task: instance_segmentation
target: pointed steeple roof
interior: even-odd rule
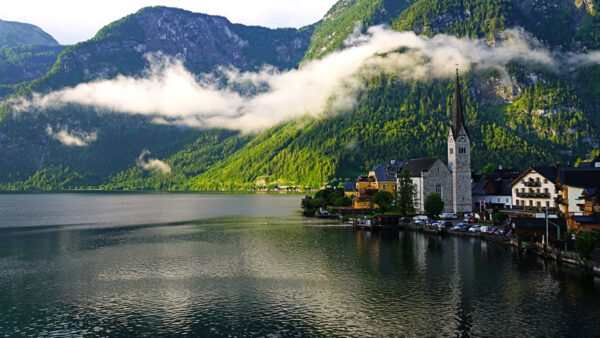
[[[452,120],[452,130],[454,138],[456,138],[462,126],[467,133],[463,111],[463,106],[460,87],[459,74],[457,68],[456,75],[456,80],[454,97],[453,101]]]

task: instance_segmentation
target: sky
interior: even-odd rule
[[[93,1],[71,0],[1,0],[0,5],[0,20],[24,22],[37,25],[51,35],[62,44],[72,44],[92,38],[99,29],[108,24],[138,10],[143,7],[160,5],[179,8],[207,14],[224,16],[234,23],[240,23],[248,25],[257,25],[274,28],[281,27],[301,27],[315,22],[321,19],[337,0],[215,0],[172,0],[168,1],[146,0],[111,0]]]

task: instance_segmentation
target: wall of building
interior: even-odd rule
[[[582,188],[570,187],[566,187],[567,196],[568,202],[568,214],[572,216],[579,216],[584,214],[577,204],[584,205],[586,201],[577,199],[582,195],[584,189]]]
[[[444,203],[444,208],[443,212],[448,213],[453,212],[453,203],[452,196],[453,198],[452,176],[446,165],[441,160],[437,160],[429,170],[422,173],[420,202],[421,212],[424,212],[424,205],[423,207],[424,200],[427,196],[433,193],[438,193],[437,188],[441,188],[441,196]]]
[[[523,177],[512,187],[512,195],[513,207],[517,208],[525,206],[529,207],[529,206],[545,208],[547,204],[550,208],[558,208],[558,205],[555,200],[555,197],[563,195],[559,192],[556,192],[555,184],[548,180],[534,170]],[[548,198],[531,197],[520,197],[516,195],[523,192],[530,193],[530,192],[537,193],[541,193],[548,192],[549,196]],[[529,182],[530,179],[540,183],[540,187],[529,187],[525,185],[525,182]]]
[[[512,196],[500,195],[473,195],[472,201],[473,203],[473,210],[478,211],[479,207],[480,201],[485,201],[485,205],[494,204],[503,204],[505,208],[512,208]]]

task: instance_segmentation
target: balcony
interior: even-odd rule
[[[541,182],[537,181],[525,181],[524,184],[527,187],[541,187]]]
[[[546,199],[550,198],[550,194],[548,193],[542,192],[544,193],[538,193],[524,192],[526,193],[518,192],[520,193],[516,193],[517,197],[526,198],[541,198]]]
[[[555,203],[561,205],[568,205],[568,200],[563,198],[559,196],[558,196],[554,198]]]

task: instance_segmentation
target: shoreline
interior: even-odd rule
[[[495,235],[484,234],[480,233],[461,232],[449,230],[442,233],[432,233],[425,231],[419,226],[411,224],[406,224],[398,226],[398,231],[408,231],[419,232],[430,235],[437,236],[448,236],[474,238],[511,247],[517,250],[521,253],[525,252],[534,254],[546,260],[566,264],[572,267],[576,267],[595,276],[600,276],[600,268],[595,268],[593,262],[588,261],[578,260],[569,252],[565,252],[552,248],[546,248],[538,243],[521,242],[520,244],[512,239],[503,238],[499,238]]]

